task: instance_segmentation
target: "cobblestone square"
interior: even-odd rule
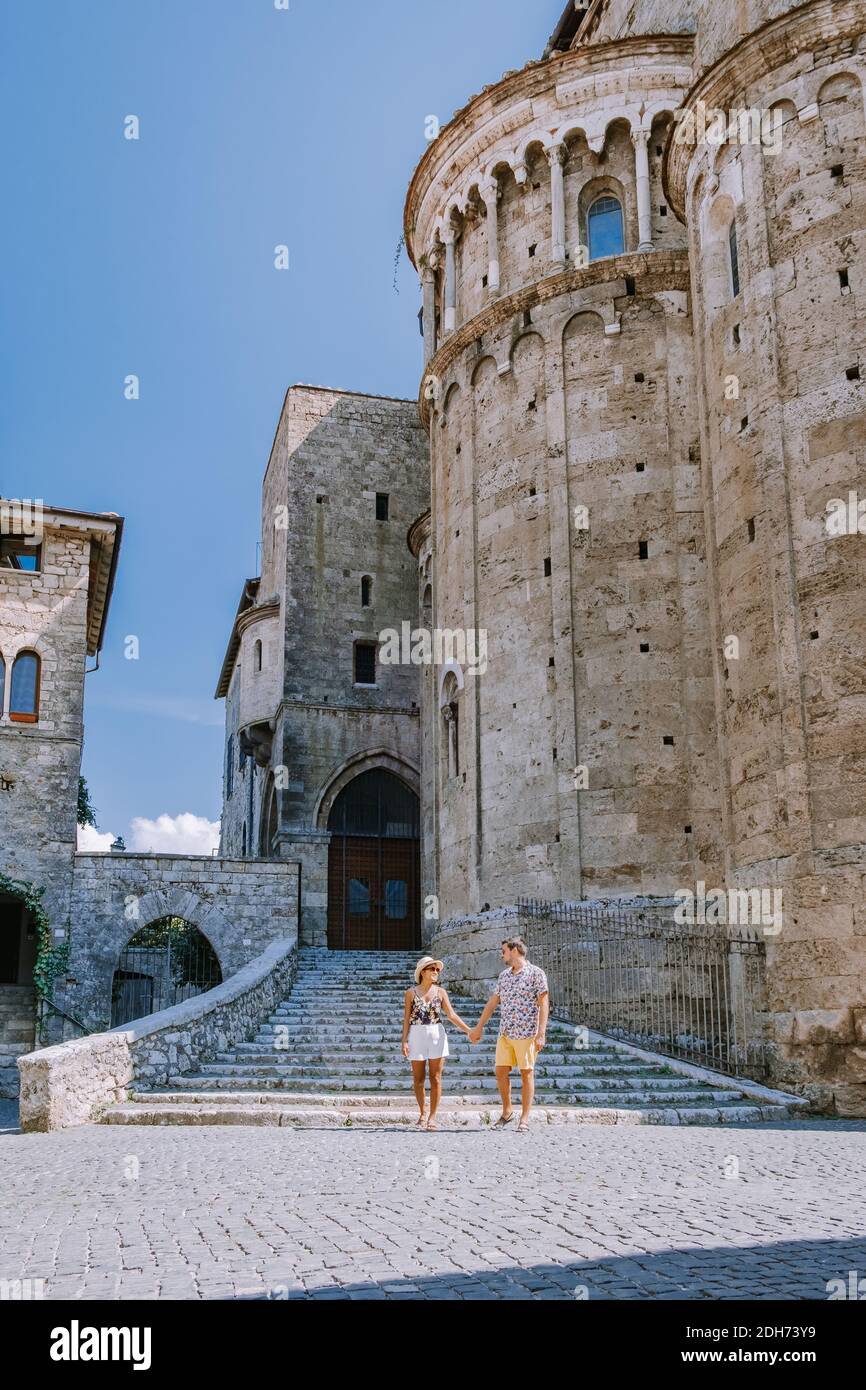
[[[828,1280],[866,1275],[866,1222],[862,1182],[865,1123],[830,1120],[712,1128],[643,1126],[537,1127],[524,1137],[513,1132],[277,1129],[236,1126],[128,1129],[88,1126],[47,1135],[16,1133],[12,1105],[0,1106],[2,1279],[43,1279],[46,1299],[170,1299],[415,1300],[828,1299]]]

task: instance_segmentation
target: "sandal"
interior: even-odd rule
[[[434,1120],[428,1118],[426,1125],[424,1127],[426,1132],[438,1132],[440,1127]]]
[[[493,1129],[502,1129],[514,1119],[515,1113],[512,1109],[506,1117],[503,1113],[492,1126]]]
[[[521,1120],[517,1128],[517,1133],[527,1133],[531,1127],[528,1119],[521,1119]]]
[[[425,1109],[420,1116],[414,1127],[420,1130],[426,1129],[428,1117],[428,1112],[425,1106]]]

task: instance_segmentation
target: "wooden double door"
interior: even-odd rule
[[[336,950],[411,950],[421,945],[420,861],[420,843],[419,839],[373,836],[333,835],[329,850],[328,917],[328,946]]]

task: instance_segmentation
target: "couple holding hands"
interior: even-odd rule
[[[493,1128],[502,1129],[515,1117],[511,1105],[510,1072],[517,1065],[522,1081],[522,1110],[518,1133],[525,1133],[529,1127],[529,1117],[534,1094],[533,1071],[537,1055],[544,1046],[549,1009],[548,982],[544,971],[527,960],[527,947],[520,937],[510,937],[502,942],[501,951],[505,968],[500,974],[495,991],[486,1004],[476,1028],[471,1028],[455,1013],[447,993],[437,982],[445,963],[428,956],[421,958],[415,969],[415,986],[405,991],[402,1052],[412,1066],[414,1091],[420,1113],[417,1128],[437,1131],[436,1116],[442,1093],[442,1073],[449,1051],[442,1013],[476,1045],[490,1017],[498,1007],[501,1011],[494,1067],[503,1109]],[[426,1107],[425,1074],[429,1067],[430,1105]]]

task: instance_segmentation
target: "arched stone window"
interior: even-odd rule
[[[38,655],[30,650],[19,653],[14,662],[12,669],[9,718],[19,722],[38,722],[39,712],[40,677],[40,660]]]
[[[729,259],[732,295],[735,299],[740,293],[739,259],[738,252],[736,222],[732,221],[729,231],[728,238]]]
[[[371,576],[366,575],[361,578],[361,605],[368,608],[371,604],[372,584],[372,580]]]
[[[589,258],[591,262],[604,257],[618,255],[624,253],[624,230],[622,206],[618,199],[609,195],[596,198],[589,209],[587,219]]]
[[[226,796],[230,797],[233,791],[234,755],[234,741],[233,734],[229,734],[227,745],[226,760]]]
[[[262,663],[263,659],[262,644],[261,640],[257,639],[254,646],[254,670],[259,673],[262,669]]]
[[[459,694],[460,690],[456,675],[452,672],[448,672],[443,681],[440,706],[443,723],[443,738],[442,742],[443,762],[443,771],[446,778],[451,779],[460,776]]]

